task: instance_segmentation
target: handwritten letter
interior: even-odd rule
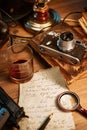
[[[19,124],[21,129],[19,130],[38,130],[38,129],[46,118],[52,113],[53,113],[53,117],[52,118],[48,124],[45,130],[70,130],[75,128],[73,119],[72,114],[73,113],[66,113],[59,110],[57,102],[57,98],[58,94],[59,94],[64,91],[68,90],[66,87],[64,78],[60,72],[57,66],[53,68],[47,69],[46,70],[42,70],[34,74],[33,78],[28,82],[23,84],[20,84],[20,92],[19,105],[23,107],[26,113],[29,117],[30,118],[25,118],[20,121]],[[71,104],[70,100],[68,99],[65,100],[69,103],[67,104]]]

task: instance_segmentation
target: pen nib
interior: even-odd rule
[[[51,113],[49,117],[51,119],[53,117],[53,113]]]

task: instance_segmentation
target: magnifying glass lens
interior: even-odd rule
[[[71,111],[76,110],[79,104],[79,100],[77,96],[71,93],[64,93],[60,95],[59,94],[58,100],[58,104],[60,108],[64,111]],[[69,102],[70,102],[70,103],[69,104]]]
[[[80,104],[80,100],[77,94],[73,92],[69,91],[65,91],[67,92],[64,92],[58,95],[58,105],[61,110],[66,112],[70,112],[76,110],[82,114],[83,116],[87,118],[87,110],[83,108]]]

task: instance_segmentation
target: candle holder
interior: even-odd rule
[[[24,22],[24,26],[27,31],[30,32],[30,30],[37,31],[46,30],[50,27],[54,25],[60,21],[60,16],[55,10],[51,9],[48,7],[48,2],[49,4],[50,0],[35,0],[33,7],[33,14],[30,15],[28,19]]]

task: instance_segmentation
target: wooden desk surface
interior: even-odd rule
[[[72,11],[82,11],[83,8],[87,5],[87,1],[85,0],[70,0],[72,1],[66,0],[68,1],[64,0],[51,0],[51,2],[49,4],[50,8],[52,8],[59,12],[60,16],[63,17],[68,13]],[[69,86],[67,87],[71,88],[69,89],[75,92],[79,95],[81,101],[81,105],[87,109],[87,82],[86,77],[81,80],[79,80],[73,83]],[[1,73],[0,74],[0,86],[2,86],[7,93],[17,102],[18,100],[18,85],[11,82],[7,73],[3,72]],[[73,116],[75,121],[76,129],[77,130],[87,130],[87,119],[83,117],[83,116],[76,112],[73,112]],[[49,66],[38,54],[34,53],[34,70],[35,72],[39,70],[44,68],[48,68]],[[10,32],[14,34],[16,31],[18,35],[23,36],[30,36],[30,34],[25,31],[19,24],[16,28],[11,28]]]

